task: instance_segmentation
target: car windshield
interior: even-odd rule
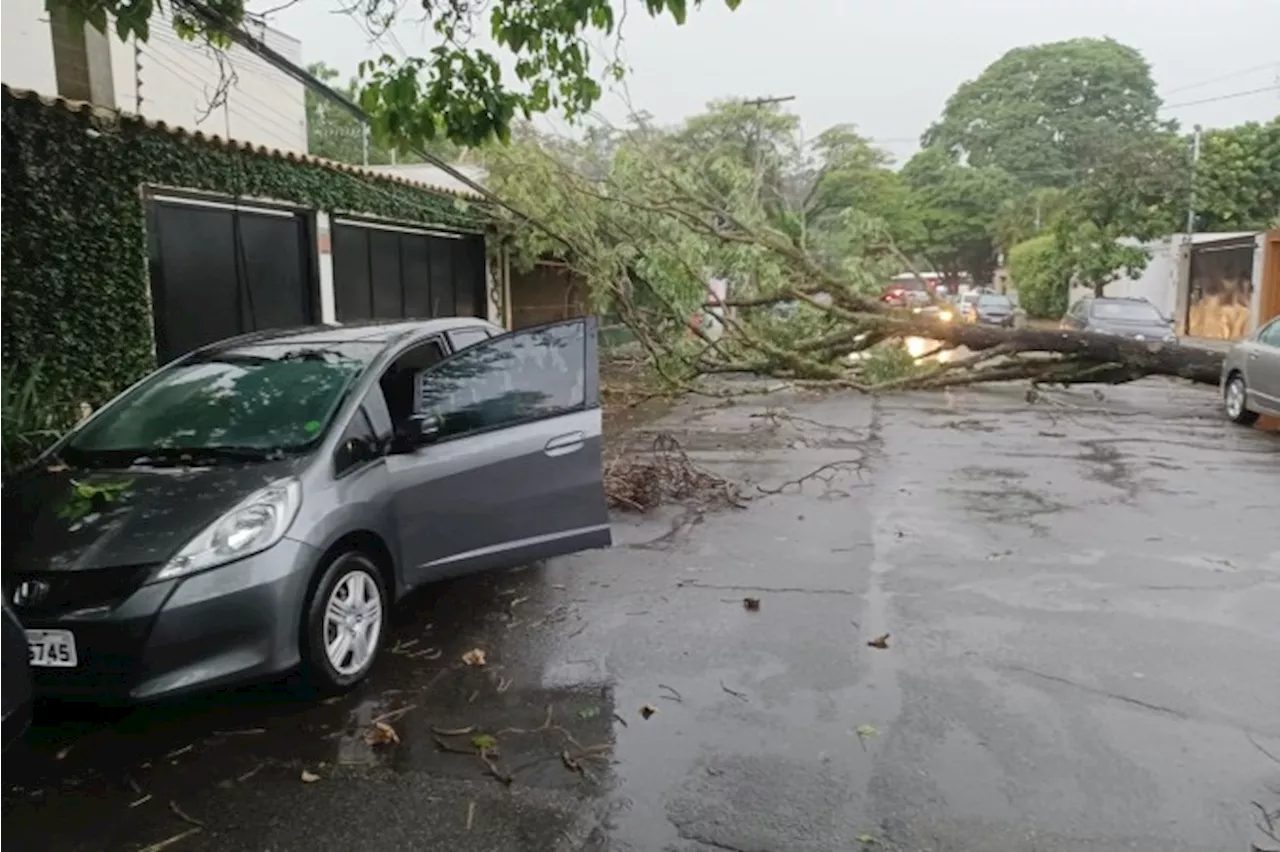
[[[69,441],[64,450],[69,460],[98,453],[121,454],[219,453],[247,459],[303,449],[322,436],[348,389],[382,347],[375,344],[344,342],[311,347],[292,341],[286,344],[251,345],[211,352],[166,368],[104,409]]]
[[[978,298],[977,303],[979,307],[988,308],[999,308],[1010,309],[1012,305],[1011,301],[1005,296],[997,294],[984,294]]]
[[[1098,301],[1093,304],[1092,313],[1095,318],[1110,320],[1163,322],[1163,318],[1151,303],[1139,301]]]

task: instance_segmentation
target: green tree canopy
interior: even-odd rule
[[[1153,132],[1159,125],[1157,110],[1160,104],[1147,62],[1137,50],[1110,39],[1079,38],[1060,42],[1017,48],[1006,53],[975,79],[962,84],[948,100],[942,118],[923,135],[923,145],[953,152],[975,167],[996,166],[1031,185],[1065,186],[1107,154],[1099,134]]]
[[[1280,115],[1266,123],[1247,123],[1236,127],[1205,132],[1202,141],[1202,156],[1195,173],[1198,229],[1218,231],[1264,229],[1280,223]]]
[[[997,263],[997,244],[994,236],[997,217],[1003,204],[1017,192],[1017,182],[1004,171],[993,166],[973,167],[960,164],[946,151],[937,147],[922,149],[903,167],[902,176],[913,192],[912,196],[922,223],[923,240],[910,248],[927,259],[936,270],[952,275],[967,271],[976,283],[990,283]]]
[[[370,133],[366,150],[364,126],[351,113],[308,89],[305,94],[305,103],[309,154],[353,165],[365,163],[372,165],[385,165],[393,162],[418,163],[424,160],[415,150],[400,151],[397,146]],[[349,98],[357,97],[358,83],[353,78],[344,85],[339,85],[340,73],[324,63],[312,63],[306,70]],[[458,155],[460,148],[446,139],[439,139],[422,146],[429,152],[447,160],[452,160]]]
[[[601,79],[622,77],[626,68],[618,61],[593,65],[587,35],[615,33],[625,17],[625,3],[614,0],[495,0],[486,4],[452,0],[423,0],[412,9],[398,0],[367,0],[356,4],[330,6],[324,11],[345,11],[374,33],[384,32],[403,16],[413,15],[431,26],[437,42],[424,56],[383,56],[362,64],[361,106],[370,114],[378,137],[416,145],[443,138],[462,145],[477,145],[493,138],[506,139],[514,120],[557,108],[571,118],[587,112],[602,94]],[[152,18],[167,2],[176,31],[186,37],[206,37],[223,46],[229,42],[228,34],[240,29],[246,15],[244,0],[46,0],[51,11],[64,12],[104,33],[111,25],[121,38],[149,39]],[[690,7],[698,8],[703,0],[644,0],[640,7],[651,16],[667,14],[683,25]],[[499,56],[475,43],[472,35],[486,30],[494,43],[514,60],[514,79],[503,71]],[[723,0],[734,10],[742,0]]]

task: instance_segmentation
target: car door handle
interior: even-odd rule
[[[544,447],[544,453],[548,456],[553,457],[565,455],[576,451],[584,446],[586,439],[585,432],[577,431],[557,436],[549,440]]]

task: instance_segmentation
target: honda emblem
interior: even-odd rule
[[[36,605],[42,602],[50,591],[49,583],[38,580],[24,580],[19,583],[13,594],[12,600],[15,606],[24,607]]]

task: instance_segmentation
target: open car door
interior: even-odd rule
[[[602,435],[595,318],[588,317],[511,332],[471,345],[419,373],[415,393],[415,417],[431,437],[403,470],[396,497],[404,559],[410,584],[496,567],[502,567],[612,544],[603,480]]]

